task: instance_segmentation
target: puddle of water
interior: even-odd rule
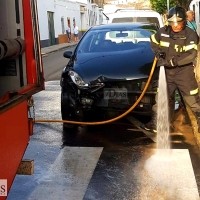
[[[199,200],[199,195],[197,186],[192,166],[188,149],[156,149],[154,153],[150,158],[146,160],[140,181],[141,181],[141,190],[140,199],[157,200]]]
[[[199,199],[199,196],[194,174],[188,150],[175,150],[171,149],[169,133],[169,108],[167,86],[164,66],[160,67],[159,81],[158,85],[159,89],[158,94],[157,127],[157,148],[154,153],[145,163],[144,170],[142,173],[142,179],[141,199],[147,199],[152,200],[156,199],[161,200],[167,199],[174,200],[187,200],[185,199],[195,200]]]

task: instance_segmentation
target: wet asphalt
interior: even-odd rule
[[[157,145],[147,136],[125,118],[110,124],[98,126],[79,126],[77,130],[73,131],[66,130],[61,123],[36,123],[34,126],[34,135],[30,137],[30,142],[24,155],[24,159],[34,159],[34,174],[30,176],[22,175],[17,175],[14,181],[7,199],[12,200],[44,199],[73,200],[83,199],[86,200],[120,200],[125,199],[144,200],[147,196],[146,191],[149,190],[148,199],[183,199],[180,195],[162,194],[161,189],[156,187],[146,187],[152,183],[144,181],[144,176],[143,172],[145,162],[153,155]],[[182,170],[180,166],[173,165],[179,170],[173,174],[175,180],[185,180],[187,174],[191,174],[190,181],[186,181],[187,185],[181,194],[186,190],[188,194],[195,194],[190,199],[196,199],[197,193],[200,189],[200,170],[199,166],[200,160],[200,151],[195,141],[191,127],[184,110],[179,110],[176,114],[174,123],[175,132],[170,135],[171,149],[176,150],[183,150],[186,154],[189,153],[187,159],[190,163],[191,169],[181,174],[179,178],[176,178],[175,174]],[[60,108],[60,90],[59,81],[50,81],[46,83],[46,90],[34,95],[34,100],[35,104],[34,108],[35,114],[31,114],[37,119],[61,119]],[[170,168],[163,168],[162,175]],[[163,179],[159,179],[158,184],[163,183]],[[137,118],[143,121],[148,120],[144,118]],[[181,183],[179,187],[185,184]],[[157,164],[162,167],[161,163]]]

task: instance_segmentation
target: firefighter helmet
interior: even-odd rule
[[[167,20],[169,23],[171,22],[175,23],[183,21],[187,20],[186,19],[186,13],[185,9],[179,6],[174,6],[176,7],[172,7],[169,11],[168,13]]]

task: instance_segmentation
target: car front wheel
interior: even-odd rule
[[[61,112],[62,120],[75,121],[75,118],[73,116],[73,112],[71,107],[70,106],[70,102],[69,100],[70,96],[70,92],[63,88],[62,87],[61,98]],[[63,128],[69,129],[73,129],[77,128],[77,125],[73,124],[65,123],[63,123]]]

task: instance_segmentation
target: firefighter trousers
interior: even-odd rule
[[[168,91],[168,96],[171,97],[171,96],[177,88],[178,89],[179,89],[184,101],[188,104],[193,112],[199,117],[200,117],[200,99],[198,89],[198,85],[195,76],[193,65],[191,65],[193,64],[181,67],[177,67],[165,68],[166,76]],[[157,103],[153,106],[152,110],[155,112],[157,112]],[[156,96],[156,103],[157,101],[157,94]]]

